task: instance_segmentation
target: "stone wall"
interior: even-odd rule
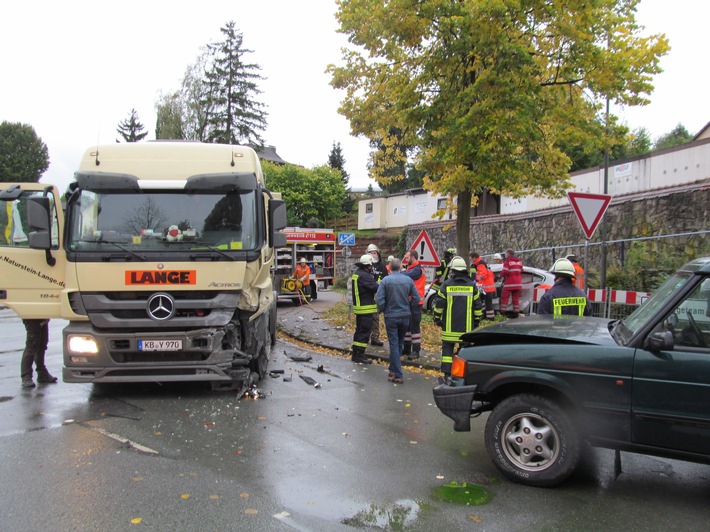
[[[606,214],[607,238],[607,267],[620,266],[624,250],[628,251],[629,244],[612,243],[617,240],[708,230],[708,212],[710,204],[710,179],[695,184],[613,198]],[[571,205],[511,215],[497,215],[472,218],[470,248],[485,256],[511,248],[516,250],[525,264],[547,269],[555,259],[573,253],[583,260],[585,251],[585,236]],[[412,242],[425,228],[438,254],[457,244],[455,221],[436,221],[409,227],[407,241]],[[655,244],[663,252],[681,256],[688,260],[698,257],[698,253],[708,253],[707,235],[654,240]],[[601,262],[601,227],[598,227],[587,247],[588,269],[598,269]]]

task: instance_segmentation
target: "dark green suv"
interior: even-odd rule
[[[470,417],[490,410],[485,431],[486,450],[495,464],[508,479],[534,486],[552,486],[565,480],[577,466],[583,439],[596,446],[710,464],[710,257],[691,261],[669,279],[631,315],[620,321],[586,317],[535,316],[503,322],[468,333],[464,339],[474,345],[461,350],[454,359],[451,383],[438,385],[433,391],[438,408],[454,421],[455,431],[470,431]]]

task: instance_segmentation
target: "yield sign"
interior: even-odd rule
[[[587,238],[590,240],[605,213],[611,200],[611,196],[604,194],[593,194],[574,192],[568,192],[568,198]]]
[[[425,266],[440,266],[440,260],[434,249],[426,230],[422,230],[414,242],[410,249],[418,250],[420,263]]]

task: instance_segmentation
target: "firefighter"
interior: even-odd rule
[[[407,356],[409,360],[416,360],[420,358],[421,344],[421,321],[425,295],[426,276],[419,260],[419,256],[417,250],[411,249],[405,256],[408,263],[408,270],[401,272],[406,276],[410,277],[413,281],[419,295],[420,299],[418,304],[412,307],[411,312],[411,319],[409,328],[405,336],[403,354]]]
[[[573,279],[573,284],[577,287],[584,291],[585,289],[585,271],[578,261],[575,255],[568,255],[566,258],[572,263],[575,270],[575,276]]]
[[[555,277],[554,285],[542,296],[538,305],[537,313],[542,314],[560,316],[560,315],[587,316],[591,314],[587,298],[582,290],[574,286],[572,281],[575,275],[575,270],[572,262],[565,258],[561,258],[554,263],[550,271]]]
[[[295,269],[293,273],[294,278],[301,282],[302,286],[302,294],[305,300],[309,300],[311,292],[310,282],[310,278],[311,270],[303,256],[297,264]]]
[[[494,274],[487,264],[475,250],[470,253],[471,262],[470,271],[470,276],[475,279],[477,283],[484,293],[485,309],[485,319],[490,320],[494,320],[495,316],[495,312],[493,306],[493,301],[496,291]]]
[[[372,274],[378,284],[382,279],[388,275],[388,270],[380,255],[380,250],[376,244],[370,244],[367,248],[367,252],[372,258]],[[380,313],[378,310],[373,317],[373,321],[370,340],[370,343],[375,346],[383,346],[384,344],[380,339]]]
[[[461,335],[475,329],[479,324],[482,317],[482,307],[478,287],[474,279],[469,276],[468,267],[465,260],[460,257],[454,257],[449,264],[452,274],[449,279],[442,284],[436,300],[436,306],[434,311],[436,323],[442,328],[442,347],[441,370],[447,380],[450,376],[455,344],[459,343],[461,347],[465,347],[469,344],[461,342]]]
[[[435,277],[430,288],[438,292],[442,284],[448,279],[450,270],[450,263],[457,251],[455,247],[447,248],[444,254],[444,257],[435,271]]]
[[[373,316],[377,311],[375,295],[379,286],[372,274],[372,257],[369,253],[361,256],[359,262],[355,264],[356,269],[352,276],[351,288],[352,292],[353,311],[356,318],[356,329],[353,337],[352,350],[352,361],[358,363],[369,364],[372,362],[364,355],[373,325]]]

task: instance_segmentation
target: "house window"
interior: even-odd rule
[[[366,213],[372,213],[373,211],[373,203],[367,203],[366,206]]]
[[[447,205],[447,200],[446,198],[442,198],[437,200],[437,210],[439,210],[446,209]]]

